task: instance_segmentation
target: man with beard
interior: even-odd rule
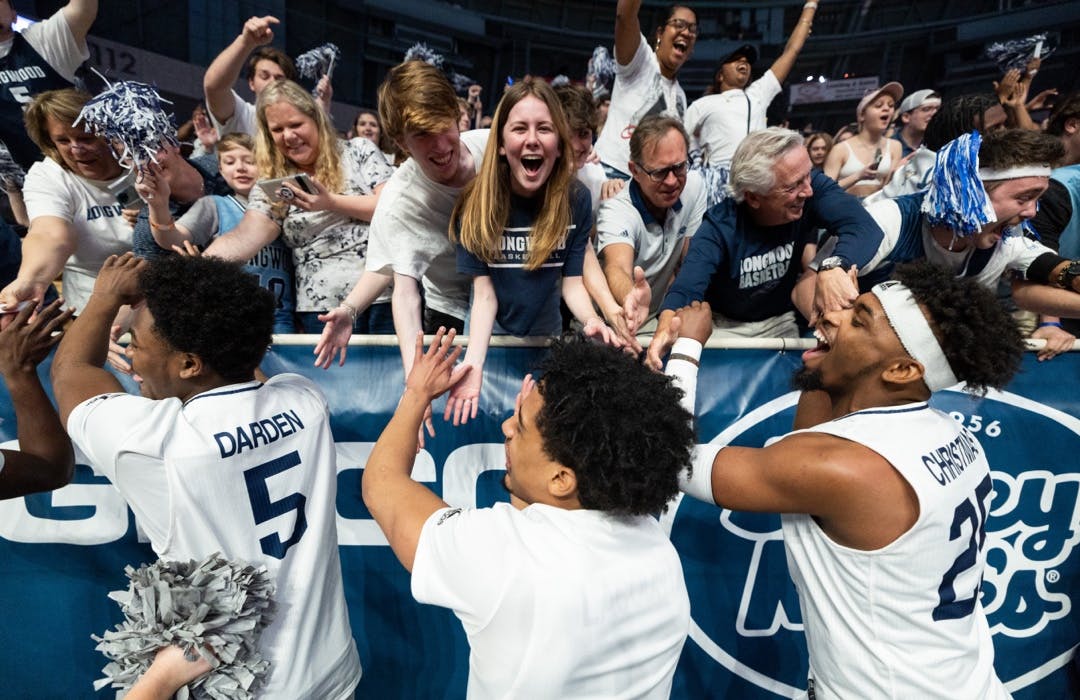
[[[417,433],[427,406],[471,370],[453,370],[460,348],[451,351],[454,334],[440,329],[426,353],[421,333],[416,338],[414,363],[396,412],[374,448],[363,472],[363,499],[399,559],[412,574],[412,592],[417,601],[451,608],[462,621],[470,646],[468,697],[610,697],[667,698],[689,626],[689,602],[678,554],[652,514],[662,511],[678,490],[678,475],[689,461],[693,438],[690,414],[679,406],[681,394],[667,377],[650,371],[624,352],[577,338],[556,343],[541,364],[538,382],[526,376],[511,416],[501,425],[506,441],[506,485],[512,499],[489,508],[452,508],[409,475],[417,452]]]
[[[681,489],[693,497],[736,510],[780,512],[789,569],[799,594],[809,653],[809,690],[823,697],[1009,698],[993,667],[993,644],[979,593],[986,557],[984,528],[993,489],[985,450],[963,425],[926,403],[933,392],[964,382],[972,393],[1003,387],[1019,367],[1024,347],[1018,329],[988,289],[925,262],[897,268],[897,281],[884,282],[857,298],[853,308],[823,313],[816,324],[817,347],[806,352],[795,383],[802,390],[793,432],[762,449],[713,445],[701,448]],[[688,392],[685,405],[692,405],[701,342],[711,333],[711,315],[703,303],[679,310],[680,337],[667,367]]]

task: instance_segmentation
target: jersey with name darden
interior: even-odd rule
[[[277,612],[260,639],[260,648],[272,665],[260,697],[284,700],[319,698],[342,700],[350,696],[361,674],[343,591],[336,530],[336,455],[325,398],[309,379],[285,373],[271,378],[264,385],[254,381],[225,386],[193,396],[184,404],[177,398],[155,400],[123,394],[105,394],[77,405],[68,420],[68,432],[96,470],[108,477],[130,506],[156,553],[163,559],[187,561],[220,551],[228,559],[265,565],[274,579]]]

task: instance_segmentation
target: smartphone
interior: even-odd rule
[[[259,181],[255,184],[271,199],[275,201],[291,201],[295,196],[292,190],[285,186],[285,182],[289,182],[305,193],[314,194],[316,190],[309,177],[304,173],[298,173],[284,177]]]
[[[881,148],[877,148],[875,151],[874,158],[870,167],[875,170],[878,168],[883,157],[883,153]]]

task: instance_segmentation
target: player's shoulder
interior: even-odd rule
[[[316,397],[321,401],[325,402],[325,395],[317,384],[310,379],[302,375],[294,373],[281,373],[268,378],[264,383],[265,386],[276,391],[296,392]]]

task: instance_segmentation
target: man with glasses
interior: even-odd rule
[[[707,300],[712,307],[716,337],[798,337],[791,296],[796,280],[815,253],[818,229],[835,232],[840,238],[833,256],[835,263],[817,281],[815,304],[828,311],[850,306],[859,293],[847,272],[852,265],[861,267],[871,259],[884,234],[859,203],[820,172],[812,174],[812,165],[798,133],[774,127],[750,134],[736,150],[731,167],[730,198],[708,210],[669,292],[661,305],[658,328],[649,350],[649,364],[657,369],[678,333],[671,325],[676,310],[695,301]]]
[[[656,28],[653,51],[642,32],[638,16],[641,0],[618,0],[616,11],[614,53],[616,72],[608,114],[595,148],[609,178],[631,179],[624,169],[629,158],[629,141],[636,126],[645,116],[661,113],[682,119],[687,104],[685,93],[677,79],[678,72],[691,55],[698,35],[697,17],[693,10],[683,5],[671,5],[665,20]]]
[[[704,188],[697,172],[688,172],[687,136],[680,122],[676,118],[654,115],[642,119],[630,140],[630,159],[628,167],[634,179],[614,197],[603,201],[597,214],[597,244],[607,282],[616,301],[621,305],[633,288],[633,270],[640,265],[651,290],[651,305],[636,319],[627,319],[633,326],[656,318],[664,297],[686,252],[690,239],[698,229],[706,209]],[[647,326],[638,330],[652,330]]]

